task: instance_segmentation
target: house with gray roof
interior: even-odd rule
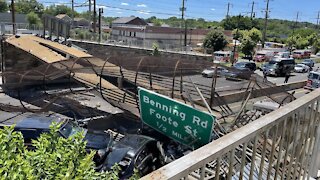
[[[144,20],[138,17],[122,17],[117,19],[112,22],[112,27],[142,27],[148,25]]]

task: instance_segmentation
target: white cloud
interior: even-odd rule
[[[124,13],[120,11],[118,12],[115,13],[121,14]]]
[[[98,4],[97,8],[99,9],[100,8],[106,9],[106,6],[100,6]]]
[[[145,4],[138,4],[137,7],[141,7],[146,8],[148,6]]]
[[[146,15],[150,14],[150,11],[138,11],[138,13],[142,14],[146,14]]]
[[[122,1],[121,5],[126,6],[128,6],[130,4],[123,2]]]
[[[215,9],[213,8],[210,9],[213,11],[215,11]]]

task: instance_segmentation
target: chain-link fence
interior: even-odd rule
[[[16,34],[43,34],[43,29],[42,25],[31,24],[23,23],[15,23],[15,28]],[[13,23],[0,23],[0,30],[1,34],[13,34]]]

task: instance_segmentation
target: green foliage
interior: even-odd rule
[[[211,30],[206,36],[203,43],[203,46],[206,48],[212,49],[214,51],[218,51],[223,49],[228,43],[224,34],[221,29],[213,29],[215,30]]]
[[[245,30],[239,31],[239,35],[241,43],[240,50],[241,48],[242,53],[246,55],[247,56],[253,56],[254,52],[254,49],[259,41],[261,41],[262,37],[262,35],[261,31],[255,28],[250,29],[252,30]]]
[[[59,14],[67,14],[71,18],[73,13],[74,17],[78,17],[80,15],[75,11],[73,12],[71,8],[67,6],[63,5],[51,5],[45,9],[44,12],[45,14],[49,14],[55,16]]]
[[[93,13],[88,12],[90,11],[85,11],[83,12],[82,12],[78,14],[79,16],[80,17],[90,21],[91,20],[93,19]]]
[[[159,19],[156,19],[152,20],[153,25],[156,26],[161,26],[163,23],[163,21]]]
[[[25,152],[26,152],[24,145],[23,137],[21,133],[13,132],[13,127],[4,127],[4,129],[0,129],[0,145],[1,149],[0,158],[0,175],[1,179],[37,179],[37,178],[33,176],[33,168],[31,168],[30,163],[26,160],[27,156]]]
[[[304,37],[300,36],[302,35],[296,34],[298,35],[293,35],[288,38],[287,41],[287,45],[290,47],[295,47],[297,49],[304,49],[310,45],[308,39]]]
[[[222,20],[221,23],[222,27],[227,30],[233,30],[239,28],[237,29],[244,30],[249,30],[253,28],[253,27],[257,27],[257,21],[254,19],[249,18],[251,17],[241,16],[233,16]]]
[[[37,14],[33,12],[31,12],[27,14],[27,19],[29,23],[29,24],[33,25],[37,25],[41,23],[41,21]]]
[[[44,8],[43,4],[40,3],[36,0],[16,0],[15,3],[15,9],[16,13],[27,14],[31,12],[39,13],[43,12]]]
[[[159,48],[158,44],[154,43],[153,43],[152,47],[153,49],[151,55],[154,56],[159,56],[160,54]]]
[[[0,0],[0,12],[7,12],[9,10],[7,2],[4,0]]]
[[[92,159],[95,153],[93,151],[88,154],[85,149],[86,143],[83,139],[83,135],[80,133],[66,139],[61,137],[58,135],[59,125],[53,124],[49,133],[42,134],[39,139],[33,141],[32,144],[36,148],[32,151],[27,150],[24,146],[24,141],[21,133],[13,131],[13,127],[5,127],[4,129],[0,129],[0,145],[1,149],[0,158],[0,175],[1,179],[29,179],[33,180],[40,179],[114,179],[119,179],[117,175],[120,169],[117,165],[113,167],[112,171],[103,173],[99,173],[94,170],[94,163]]]

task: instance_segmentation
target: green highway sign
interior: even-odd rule
[[[158,131],[175,140],[181,143],[193,148],[197,148],[202,146],[210,142],[211,140],[212,127],[215,120],[215,117],[205,112],[199,111],[188,105],[179,102],[167,97],[145,89],[139,87],[139,97],[141,118],[144,123]]]

